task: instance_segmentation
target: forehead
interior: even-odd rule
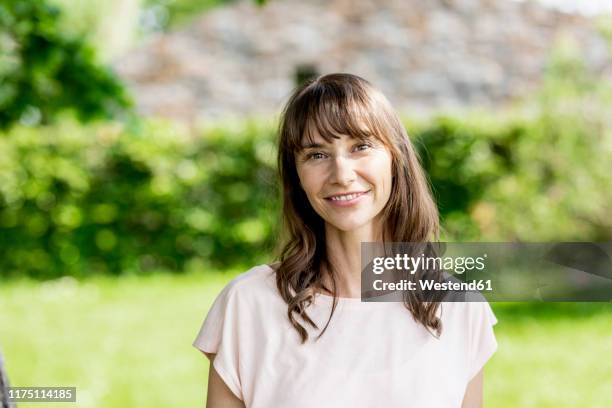
[[[311,148],[329,144],[346,143],[357,140],[364,140],[364,137],[357,137],[350,135],[342,134],[344,135],[335,135],[335,134],[330,137],[324,137],[315,130],[308,134],[304,134],[300,142],[300,147],[303,149]]]
[[[326,117],[314,117],[306,122],[299,144],[299,149],[303,149],[314,145],[333,144],[337,142],[356,140],[366,140],[373,137],[376,138],[375,134],[364,121],[357,118],[335,118],[333,121]]]

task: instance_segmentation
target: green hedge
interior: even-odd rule
[[[203,262],[219,266],[252,262],[267,253],[276,223],[272,216],[276,211],[273,149],[268,132],[248,122],[241,128],[220,130],[211,128],[201,137],[190,137],[189,133],[169,125],[148,123],[141,129],[129,131],[116,127],[83,128],[72,125],[43,129],[18,129],[0,140],[0,263],[3,275],[27,274],[43,278],[65,275],[77,276],[98,273],[146,272],[158,268],[182,271],[190,262]]]
[[[194,268],[246,265],[267,261],[279,234],[279,209],[275,163],[274,124],[246,120],[237,124],[220,125],[193,132],[170,123],[149,121],[132,128],[114,124],[85,127],[66,123],[44,128],[19,127],[0,137],[0,276],[30,275],[41,279],[67,275],[145,273],[157,269],[176,271]],[[438,201],[445,229],[444,240],[610,240],[609,204],[612,200],[608,181],[610,133],[596,123],[546,119],[546,115],[530,119],[515,117],[505,118],[479,114],[468,117],[441,117],[420,123],[406,124],[421,155]]]

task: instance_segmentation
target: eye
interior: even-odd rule
[[[372,147],[372,145],[368,143],[361,143],[355,146],[355,148],[356,151],[363,151],[368,149]]]
[[[307,155],[306,158],[308,160],[312,159],[315,160],[323,159],[325,156],[326,155],[320,152],[314,152]]]

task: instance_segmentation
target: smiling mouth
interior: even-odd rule
[[[334,201],[349,201],[354,199],[362,195],[367,194],[367,193],[372,190],[369,190],[360,192],[355,192],[344,194],[335,195],[327,197],[326,198],[327,200]]]

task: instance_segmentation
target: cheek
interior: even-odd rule
[[[376,168],[373,169],[381,188],[380,189],[382,193],[385,200],[387,200],[390,194],[392,187],[392,160],[389,154],[384,154],[378,159],[376,164]]]
[[[302,168],[298,167],[297,170],[298,177],[300,181],[300,185],[308,197],[309,199],[316,194],[317,188],[317,177],[310,171],[306,171]]]

